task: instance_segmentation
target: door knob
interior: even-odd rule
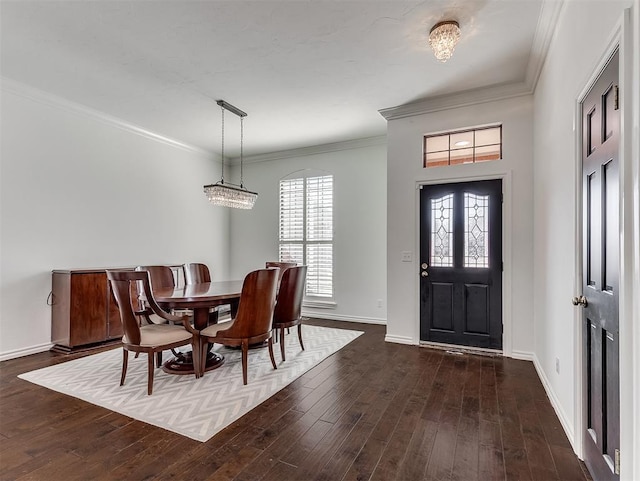
[[[425,270],[424,269],[421,273],[422,277],[426,277],[428,276],[428,272]]]
[[[586,308],[588,304],[587,298],[585,296],[581,295],[582,296],[577,296],[572,299],[572,304],[575,306],[581,306]]]

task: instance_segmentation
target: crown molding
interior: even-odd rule
[[[116,117],[44,91],[15,80],[0,75],[0,85],[2,90],[27,99],[55,108],[78,115],[83,116],[151,140],[165,144],[191,153],[195,153],[208,156],[214,155],[213,153],[195,146],[185,143],[151,131]]]
[[[532,92],[535,91],[536,86],[548,52],[551,43],[554,37],[558,20],[565,3],[564,0],[543,0],[541,9],[531,50],[525,78],[525,82]]]
[[[313,146],[267,153],[244,157],[243,163],[247,164],[277,160],[321,154],[347,150],[363,148],[374,146],[387,145],[387,135],[376,136],[340,142],[330,143]],[[230,162],[234,164],[239,164],[239,157],[234,157]]]
[[[502,84],[468,90],[451,94],[427,98],[422,100],[394,107],[379,110],[379,112],[387,121],[455,108],[463,107],[528,95],[532,94],[530,88],[523,82]]]

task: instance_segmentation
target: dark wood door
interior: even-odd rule
[[[582,149],[583,203],[583,299],[573,299],[584,307],[584,321],[583,334],[586,381],[586,430],[584,434],[585,462],[595,480],[617,480],[619,445],[619,344],[618,313],[619,289],[619,164],[620,118],[618,107],[618,53],[616,52],[582,103],[583,130]]]
[[[420,312],[420,340],[496,349],[502,349],[502,180],[458,183],[422,186],[420,198]]]

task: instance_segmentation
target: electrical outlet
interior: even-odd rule
[[[377,306],[378,308],[382,308],[383,307],[383,303],[382,299],[378,299],[377,302]]]
[[[556,358],[555,361],[555,367],[556,373],[560,374],[560,363],[559,358]]]

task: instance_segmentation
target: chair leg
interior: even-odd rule
[[[192,358],[194,369],[194,375],[197,380],[200,376],[200,368],[201,358],[199,346],[199,341],[194,340],[191,344],[192,348]]]
[[[243,339],[241,344],[242,354],[242,361],[243,377],[243,381],[244,385],[247,385],[248,355],[248,341],[245,339]]]
[[[159,369],[162,365],[163,356],[163,352],[162,351],[158,351],[157,353],[156,351],[156,360],[157,366]]]
[[[198,349],[199,363],[199,373],[200,377],[203,377],[205,372],[208,349],[208,341],[201,339],[199,343]]]
[[[268,346],[269,354],[271,359],[272,365],[274,369],[277,369],[277,367],[274,356],[273,347],[273,341],[271,337],[268,340]]]
[[[285,353],[285,333],[284,328],[280,328],[280,346],[282,362],[286,360]]]
[[[127,350],[123,348],[123,360],[121,378],[120,382],[120,386],[124,385],[124,383],[127,371],[128,363],[128,354],[129,354]]]
[[[302,323],[298,324],[298,336],[301,348],[303,349],[301,350],[305,350],[303,343],[302,334]]]
[[[148,395],[152,394],[153,385],[154,371],[154,353],[149,351],[148,356]]]

